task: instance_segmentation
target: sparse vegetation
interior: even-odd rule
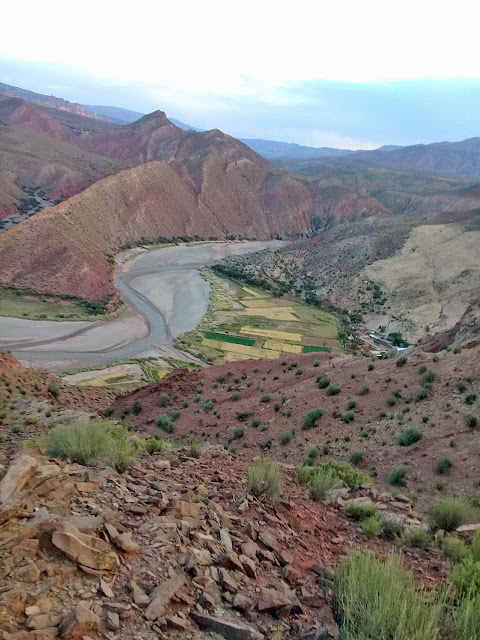
[[[162,415],[157,418],[156,426],[161,429],[167,433],[173,433],[174,429],[174,425],[170,417],[165,415]]]
[[[448,474],[452,466],[452,462],[450,458],[446,457],[442,457],[444,458],[439,459],[436,464],[435,467],[435,473],[439,475],[444,475]]]
[[[247,471],[247,484],[248,492],[257,497],[265,496],[271,499],[279,495],[282,487],[282,477],[280,469],[277,463],[270,458],[259,458]]]
[[[459,498],[453,497],[446,497],[438,500],[429,507],[428,512],[429,519],[431,526],[434,530],[439,529],[449,532],[453,531],[463,524],[473,516],[474,510],[467,502]]]
[[[358,521],[366,519],[376,515],[378,510],[375,506],[353,503],[348,503],[346,510],[347,515]]]
[[[135,447],[127,439],[125,430],[122,426],[106,421],[93,421],[84,423],[76,423],[72,425],[60,425],[50,430],[47,437],[48,456],[69,459],[79,464],[86,465],[95,461],[104,461],[113,465],[120,473],[125,471],[136,456]]]
[[[379,536],[381,532],[381,523],[375,515],[366,518],[361,521],[361,525],[362,531],[369,539]]]
[[[357,393],[360,396],[364,396],[368,394],[370,390],[370,388],[368,384],[363,384],[358,388]]]
[[[364,457],[362,452],[358,451],[353,451],[350,456],[349,461],[353,466],[357,466],[358,465],[362,462]]]
[[[308,430],[316,426],[316,422],[324,415],[324,408],[314,408],[307,412],[304,419],[302,429]]]
[[[337,383],[330,384],[327,388],[327,395],[330,396],[338,395],[340,393],[341,389],[341,384],[337,382]]]
[[[406,486],[406,477],[407,471],[406,467],[402,465],[397,466],[393,467],[388,476],[388,481],[391,486]]]
[[[423,436],[422,432],[416,428],[412,427],[401,432],[397,439],[397,445],[404,447],[410,446],[415,443],[421,440]]]

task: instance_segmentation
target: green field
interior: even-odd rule
[[[238,344],[246,346],[252,346],[256,343],[254,339],[245,338],[223,334],[208,332],[204,334],[205,338],[206,338],[223,342],[227,342],[235,344]]]
[[[0,294],[0,316],[16,317],[34,320],[67,321],[87,321],[92,322],[100,320],[108,320],[116,317],[123,308],[122,307],[113,313],[109,314],[93,315],[87,312],[80,302],[52,300],[39,297],[18,294],[14,292],[4,292]]]
[[[251,286],[247,288],[234,281],[219,277],[210,270],[205,268],[201,270],[203,276],[211,285],[209,310],[196,329],[182,334],[176,339],[176,346],[204,360],[213,364],[250,358],[279,357],[288,353],[292,353],[291,349],[296,345],[299,352],[341,352],[342,348],[338,340],[339,326],[335,317],[331,314],[315,307],[286,296],[276,297],[266,291]],[[283,337],[287,336],[285,346]],[[255,330],[249,335],[249,329]]]

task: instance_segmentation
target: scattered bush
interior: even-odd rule
[[[317,501],[323,500],[328,492],[338,486],[339,480],[338,476],[334,471],[319,467],[317,471],[312,475],[308,483],[308,488],[309,494],[312,500]]]
[[[400,539],[403,535],[405,529],[404,525],[400,519],[394,516],[380,515],[381,533],[382,537],[389,541],[395,541]]]
[[[345,413],[342,418],[343,422],[348,424],[349,423],[353,421],[355,417],[355,412],[353,411],[349,411]]]
[[[163,392],[161,393],[160,393],[157,401],[157,405],[161,407],[164,407],[168,406],[169,402],[169,396],[167,393]]]
[[[341,384],[339,383],[332,383],[334,384],[330,384],[327,388],[327,395],[330,396],[338,395],[340,393],[341,389]]]
[[[316,380],[317,386],[320,390],[321,389],[328,387],[330,383],[330,377],[326,374],[324,373],[316,375]]]
[[[404,465],[400,465],[392,468],[390,472],[388,477],[388,481],[391,486],[406,486],[406,479],[407,469]]]
[[[152,455],[156,453],[164,453],[166,449],[165,441],[159,439],[153,436],[145,441],[145,450]]]
[[[214,406],[214,401],[212,400],[207,400],[204,405],[204,410],[205,412],[209,412],[213,410]]]
[[[472,593],[476,596],[480,596],[480,562],[468,557],[455,565],[452,572],[452,582],[462,593]]]
[[[350,456],[349,461],[353,466],[357,466],[358,465],[362,462],[364,457],[362,452],[358,451],[353,451]]]
[[[281,445],[284,446],[288,445],[292,439],[294,435],[294,431],[286,431],[281,435],[280,442]]]
[[[143,406],[142,408],[142,404],[140,400],[136,400],[133,405],[132,407],[132,411],[133,415],[138,415],[141,413]]]
[[[412,427],[401,432],[397,439],[397,444],[404,447],[409,446],[421,440],[423,436],[422,432],[416,428]]]
[[[364,396],[368,394],[370,390],[370,388],[368,384],[363,384],[358,388],[357,393],[360,396]]]
[[[364,485],[370,485],[372,481],[371,477],[367,474],[353,467],[348,462],[331,460],[321,467],[330,470],[336,473],[338,477],[346,483],[349,487],[354,488]]]
[[[57,398],[59,396],[60,392],[60,388],[58,384],[54,383],[50,383],[47,388],[49,393],[55,398]]]
[[[241,439],[244,435],[244,428],[242,427],[238,427],[234,430],[233,435],[233,439]]]
[[[126,438],[126,430],[122,427],[106,421],[93,421],[84,423],[76,423],[72,425],[60,425],[50,430],[47,437],[48,449],[48,455],[52,457],[67,459],[85,466],[94,461],[104,461],[111,464],[121,473],[127,469],[132,460],[136,457],[135,448]]]
[[[257,497],[264,495],[269,498],[273,498],[280,494],[282,484],[282,477],[280,469],[277,463],[270,458],[259,458],[247,471],[247,484],[248,492]]]
[[[335,576],[334,603],[337,620],[341,620],[341,637],[347,640],[363,639],[382,640],[436,640],[440,637],[441,617],[443,607],[416,585],[413,572],[405,569],[399,554],[391,553],[383,561],[376,558],[373,554],[356,551],[352,553],[338,565]]]
[[[466,404],[470,406],[474,404],[477,398],[477,394],[475,392],[474,394],[470,394],[466,396],[464,401],[465,403]]]
[[[468,427],[473,429],[477,427],[478,422],[478,418],[475,416],[471,415],[467,415],[465,419]]]
[[[431,385],[434,381],[437,375],[435,371],[430,369],[427,369],[423,374],[421,377],[421,385],[424,386]]]
[[[257,418],[256,418],[254,419],[253,419],[251,424],[253,428],[258,428],[260,426],[261,422],[261,420]]]
[[[189,452],[190,456],[194,458],[198,458],[201,456],[202,452],[202,447],[201,442],[197,439],[192,439],[189,446]]]
[[[431,527],[435,530],[440,529],[449,532],[453,531],[463,524],[473,516],[474,511],[472,507],[462,499],[454,497],[446,497],[438,500],[428,508],[428,514]]]
[[[370,539],[379,536],[381,532],[381,525],[378,519],[375,515],[369,517],[362,520],[361,524],[362,532]]]
[[[240,399],[240,395],[239,393],[235,393],[230,396],[230,400],[234,401],[238,401]]]
[[[406,529],[404,534],[403,541],[406,546],[423,549],[427,549],[430,545],[431,541],[430,537],[427,531],[420,527],[412,527]]]
[[[261,396],[260,401],[260,402],[265,403],[270,402],[271,398],[271,395],[269,394],[265,394]]]
[[[162,415],[157,418],[156,426],[161,429],[167,433],[173,433],[174,429],[174,425],[170,417],[165,415]]]
[[[464,541],[460,539],[453,535],[448,535],[443,538],[442,543],[442,548],[445,554],[448,558],[454,562],[459,562],[466,558],[469,554],[468,549]]]
[[[444,458],[439,459],[436,464],[435,467],[435,473],[439,475],[444,475],[448,474],[452,466],[452,462],[450,458],[446,457],[442,457]]]
[[[316,422],[324,415],[324,408],[314,408],[307,412],[304,418],[302,429],[308,430],[316,426]]]
[[[376,507],[372,505],[368,505],[353,503],[349,503],[346,508],[346,513],[355,520],[360,521],[371,517],[376,515],[378,511]]]
[[[406,356],[401,356],[397,358],[395,362],[397,367],[402,367],[407,363],[408,359]]]

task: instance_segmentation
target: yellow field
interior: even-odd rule
[[[204,337],[201,343],[204,346],[209,347],[215,349],[219,349],[219,345],[224,343],[222,343],[216,340],[205,338]]]
[[[245,309],[242,315],[253,316],[259,316],[264,317],[271,320],[283,321],[288,322],[299,322],[299,318],[292,313],[293,309],[290,307],[285,307],[283,308],[255,308]]]
[[[158,374],[160,380],[161,379],[166,376],[169,372],[168,370],[163,369],[159,369],[157,370]]]
[[[268,358],[275,359],[280,357],[281,353],[282,352],[278,351],[272,350],[229,343],[217,343],[220,345],[220,349],[224,351],[236,353],[262,358]]]
[[[240,301],[242,305],[248,308],[266,308],[273,309],[282,308],[286,308],[293,309],[286,300],[283,305],[281,302],[271,302],[260,298],[256,299],[244,298]]]
[[[242,287],[242,288],[247,294],[256,298],[262,298],[265,296],[260,293],[253,290],[245,286]]]
[[[276,340],[284,341],[285,340],[295,342],[302,342],[302,334],[297,333],[293,333],[281,331],[270,329],[260,329],[248,327],[242,327],[239,332],[242,333],[265,338],[270,338]]]
[[[286,353],[298,354],[302,352],[302,345],[297,345],[275,341],[267,340],[264,343],[263,348],[268,349],[280,351]]]
[[[249,355],[245,355],[237,353],[231,352],[225,352],[225,362],[234,362],[244,360],[256,359],[260,359],[261,358],[255,356]]]

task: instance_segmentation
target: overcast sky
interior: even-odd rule
[[[26,0],[2,6],[2,37],[0,41],[0,81],[77,102],[120,106],[144,113],[158,108],[191,125],[207,129],[216,127],[238,137],[259,137],[309,145],[348,148],[374,148],[384,144],[407,144],[460,139],[480,135],[480,76],[477,3],[472,1],[408,0],[401,2],[369,0],[295,0],[243,0],[239,3],[213,0],[172,2],[156,1],[86,0],[75,4],[57,0]]]

